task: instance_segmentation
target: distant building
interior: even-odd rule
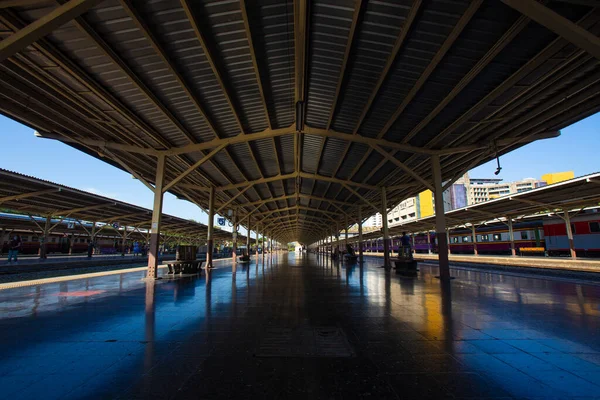
[[[567,172],[562,172],[550,173],[542,175],[542,181],[544,181],[549,185],[551,185],[560,182],[572,179],[574,179],[574,171],[565,171]]]
[[[366,220],[363,225],[363,227],[379,227],[379,228],[383,226],[382,221],[382,216],[380,213],[376,213],[378,214],[373,215]]]
[[[465,207],[472,204],[477,204],[511,194],[524,192],[551,184],[575,178],[572,170],[565,172],[551,173],[543,175],[541,181],[534,178],[526,178],[522,180],[513,182],[505,182],[500,178],[470,178],[467,172],[443,193],[444,208],[446,212],[452,210]],[[388,212],[388,220],[389,226],[399,225],[414,220],[434,215],[435,209],[433,194],[430,190],[426,190],[411,198],[404,201]],[[367,221],[371,220],[374,216]]]
[[[466,187],[468,204],[477,204],[515,193],[520,193],[540,187],[545,186],[546,182],[542,180],[537,180],[533,178],[527,178],[519,181],[511,182],[502,182],[502,179],[496,178],[486,178],[482,179],[476,178],[469,178]]]

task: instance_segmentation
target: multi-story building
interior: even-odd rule
[[[382,220],[382,216],[380,213],[376,213],[368,218],[363,224],[363,227],[379,227],[379,228],[383,226]]]
[[[550,173],[542,175],[541,179],[544,181],[549,185],[551,185],[560,182],[572,179],[574,179],[574,171],[566,171],[564,172]]]
[[[541,180],[529,178],[513,182],[505,182],[500,178],[470,178],[467,172],[444,192],[443,196],[445,212],[473,204],[477,204],[514,193],[518,193],[555,183],[574,178],[573,171],[544,174]],[[402,224],[412,220],[432,216],[435,212],[432,191],[426,190],[415,197],[407,199],[388,212],[388,222],[390,226]]]

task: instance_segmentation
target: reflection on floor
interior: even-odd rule
[[[324,257],[291,254],[274,255],[234,270],[226,263],[208,275],[146,283],[141,272],[0,291],[0,397],[38,399],[131,398],[219,398],[268,399],[309,398],[344,399],[366,397],[375,399],[480,398],[537,398],[541,399],[598,398],[600,394],[600,286],[465,270],[452,271],[457,279],[444,286],[434,278],[437,269],[421,265],[418,279],[403,278],[379,268],[380,260],[367,261],[364,266],[336,264]]]

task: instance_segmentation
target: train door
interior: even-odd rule
[[[68,236],[62,236],[64,237],[60,237],[59,241],[58,250],[60,253],[68,253],[69,251],[70,244],[70,240]]]

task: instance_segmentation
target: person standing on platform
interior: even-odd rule
[[[135,241],[133,245],[133,253],[134,257],[137,257],[139,255],[140,251],[140,246],[138,241]]]
[[[12,239],[9,241],[8,262],[12,262],[13,257],[15,262],[18,262],[18,254],[21,247],[21,239],[19,235],[14,235]]]
[[[402,251],[402,255],[403,257],[412,258],[412,255],[410,237],[405,233],[407,232],[403,232],[401,239]]]

